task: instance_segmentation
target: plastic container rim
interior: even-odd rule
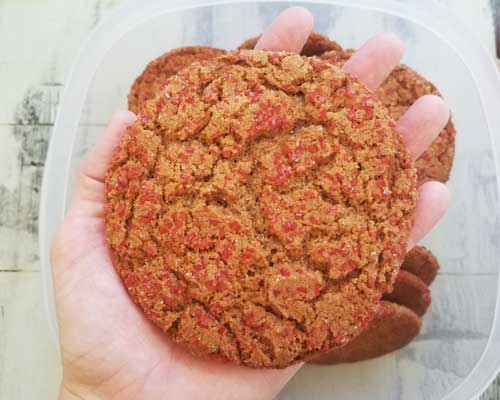
[[[148,3],[124,5],[105,19],[90,33],[78,52],[63,90],[47,154],[42,182],[39,212],[39,242],[42,286],[45,294],[44,302],[53,338],[57,343],[58,333],[53,296],[50,256],[50,244],[53,236],[64,217],[71,157],[81,113],[90,83],[100,63],[112,45],[129,31],[146,20],[163,14],[216,5],[259,3],[282,3],[284,7],[293,3],[323,4],[376,11],[405,19],[428,30],[441,40],[457,54],[468,69],[477,87],[492,146],[497,181],[500,176],[498,162],[500,150],[491,128],[500,124],[500,75],[494,60],[486,49],[469,29],[446,8],[432,2],[424,2],[425,7],[421,4],[402,4],[392,0],[308,0],[304,1],[260,0],[249,1],[233,0],[172,0],[167,3],[161,0],[156,0]],[[494,318],[489,338],[480,358],[474,367],[458,386],[445,396],[443,400],[473,399],[478,397],[489,385],[500,371],[500,352],[496,357],[491,350],[495,339],[500,343],[500,331],[498,311],[500,307],[500,296],[497,288],[497,295]],[[477,376],[479,366],[486,361],[493,362],[494,368],[490,367],[487,376]],[[473,379],[480,382],[474,390],[466,385]],[[61,193],[61,185],[64,190],[63,196],[54,197],[52,193]],[[500,199],[500,188],[497,183],[497,193]]]

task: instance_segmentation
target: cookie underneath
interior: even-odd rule
[[[376,94],[393,116],[397,121],[409,107],[420,97],[429,94],[441,96],[437,88],[430,82],[406,65],[400,64],[393,71],[380,87],[376,90]],[[420,184],[432,180],[446,182],[449,178],[453,162],[455,146],[455,129],[451,118],[445,127],[431,145],[419,158],[415,163]],[[351,49],[346,50],[333,50],[324,53],[319,57],[341,67],[348,60],[354,51]]]
[[[401,269],[408,271],[420,278],[427,286],[430,286],[436,277],[439,270],[439,264],[436,258],[430,250],[422,246],[415,246],[407,253],[401,267]]]
[[[413,311],[419,316],[423,316],[426,312],[431,302],[430,290],[429,289],[422,280],[415,275],[405,270],[400,270],[395,283],[393,291],[383,295],[383,299],[389,301],[405,306]]]
[[[376,312],[381,295],[391,289],[404,255],[417,195],[415,171],[388,112],[365,86],[325,61],[286,53],[241,51],[191,65],[165,81],[153,100],[147,101],[134,124],[128,128],[114,156],[106,178],[106,235],[116,268],[132,298],[151,321],[195,356],[223,359],[253,367],[281,368],[348,343],[365,327]]]
[[[378,314],[376,321],[376,330],[373,326],[374,322],[370,323],[367,328],[368,332],[348,344],[345,350],[339,349],[334,349],[332,358],[326,355],[320,357],[321,364],[334,364],[344,362],[360,361],[384,355],[408,344],[417,335],[415,327],[421,325],[421,318],[427,310],[430,302],[430,292],[424,285],[429,286],[433,281],[439,268],[437,261],[433,254],[423,246],[415,246],[406,256],[401,267],[398,277],[402,274],[402,278],[396,280],[394,287],[391,303],[401,306],[406,314],[411,310],[413,316],[419,317],[418,322],[404,323],[396,330],[398,321],[392,313],[384,312],[389,306],[387,300],[382,301],[383,308]],[[384,341],[384,333],[392,330],[400,335],[395,339],[389,336],[390,342],[385,342],[381,348],[378,343]],[[338,353],[342,353],[342,360],[338,360]],[[410,272],[410,278],[404,276]],[[382,298],[387,298],[387,295]]]
[[[385,301],[381,301],[379,310],[364,331],[357,337],[343,347],[334,350],[328,354],[322,355],[310,361],[312,363],[333,365],[333,364],[357,362],[382,356],[402,348],[408,344],[419,334],[421,326],[420,318],[411,310],[403,306],[393,303]]]
[[[342,49],[340,45],[334,41],[331,40],[327,37],[316,32],[312,32],[308,38],[300,54],[304,56],[318,56],[328,51],[341,51]],[[241,49],[254,49],[260,37],[258,36],[253,38],[249,39],[242,43],[239,47]]]

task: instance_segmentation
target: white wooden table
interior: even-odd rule
[[[0,399],[10,400],[55,399],[61,372],[55,346],[51,338],[44,308],[39,270],[37,238],[38,203],[44,161],[61,89],[64,84],[71,63],[82,41],[103,16],[110,13],[124,1],[117,0],[0,0]],[[466,21],[490,50],[494,52],[494,33],[490,0],[438,0]],[[482,400],[500,400],[500,378],[483,395]]]

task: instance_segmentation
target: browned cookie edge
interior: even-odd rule
[[[385,301],[381,301],[379,310],[366,329],[358,336],[343,347],[335,349],[329,353],[318,357],[310,361],[310,363],[331,365],[333,364],[357,362],[382,356],[402,348],[408,344],[419,334],[421,326],[421,320],[412,310],[404,306]]]
[[[405,270],[400,270],[398,275],[392,292],[384,294],[383,299],[389,301],[405,306],[414,311],[417,315],[422,316],[424,315],[430,305],[431,301],[430,291],[423,281],[415,275]]]
[[[328,51],[341,51],[342,47],[336,42],[330,39],[326,36],[316,32],[312,32],[308,38],[300,54],[304,56],[318,56]],[[261,35],[248,39],[244,42],[237,48],[241,49],[254,49]]]
[[[401,266],[402,269],[412,273],[417,276],[428,286],[430,286],[436,277],[440,267],[438,261],[432,252],[423,246],[416,246],[408,252]]]

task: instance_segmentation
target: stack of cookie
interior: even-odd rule
[[[153,322],[196,355],[213,356],[254,367],[282,367],[301,360],[327,364],[357,361],[380,356],[405,346],[420,332],[421,320],[431,301],[429,288],[439,268],[436,258],[424,247],[413,247],[401,264],[418,183],[387,111],[397,120],[420,95],[439,94],[436,87],[406,66],[400,65],[373,95],[338,69],[352,53],[322,35],[312,33],[300,56],[274,53],[227,53],[223,50],[199,46],[177,48],[152,61],[134,83],[129,94],[129,108],[140,117],[127,132],[107,176],[106,233],[117,269],[133,299]],[[455,132],[451,120],[429,149],[415,162],[418,182],[448,179],[453,158]],[[342,84],[350,87],[369,109],[360,117],[353,113],[340,118],[329,111],[339,107],[321,94],[326,86],[339,96]],[[374,132],[382,126],[378,155],[363,153],[367,129]],[[361,155],[366,161],[364,190],[350,169],[354,159]],[[333,139],[326,133],[339,127],[360,142]],[[365,232],[359,227],[375,224],[384,231]],[[242,43],[241,49],[253,49],[258,37]],[[378,205],[362,210],[368,198]],[[387,164],[391,162],[391,175],[382,175]],[[305,91],[306,106],[296,93]],[[388,210],[397,206],[399,220]],[[398,222],[384,226],[380,221],[385,219]],[[314,169],[314,180],[307,174]]]

